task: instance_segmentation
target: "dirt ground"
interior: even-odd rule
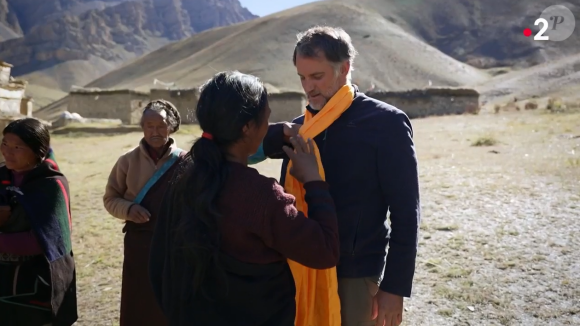
[[[413,120],[420,170],[422,209],[420,244],[412,298],[405,301],[405,325],[580,325],[580,319],[580,202],[580,113],[551,114],[543,111],[492,114],[486,113],[476,116],[448,116]],[[118,325],[122,254],[122,222],[108,215],[102,206],[102,196],[107,177],[117,157],[137,144],[141,134],[135,132],[114,136],[96,135],[74,132],[69,135],[54,135],[53,145],[58,162],[70,181],[74,224],[74,250],[77,263],[80,318],[77,325]],[[186,150],[199,132],[191,128],[175,136],[179,145]],[[278,177],[279,161],[265,161],[258,166],[263,174]]]

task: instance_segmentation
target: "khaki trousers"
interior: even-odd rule
[[[372,314],[372,306],[373,298],[379,289],[380,275],[374,277],[352,278],[338,278],[338,289],[341,305],[341,312],[342,326],[375,326],[375,321],[371,320]]]

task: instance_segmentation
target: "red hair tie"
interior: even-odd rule
[[[209,140],[213,140],[213,135],[209,133],[205,132],[202,133],[202,138],[205,138]]]

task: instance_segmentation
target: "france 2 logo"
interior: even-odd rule
[[[575,27],[575,18],[571,10],[563,5],[555,5],[547,8],[541,13],[540,17],[535,20],[534,25],[540,25],[540,29],[534,36],[534,40],[539,41],[563,41],[570,37],[574,31]],[[524,34],[527,38],[532,35],[532,30],[529,28],[524,28]]]

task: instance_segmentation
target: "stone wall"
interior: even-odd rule
[[[149,102],[149,99],[145,100],[141,99],[131,99],[130,101],[131,123],[132,124],[140,124],[143,113],[143,110]]]
[[[4,116],[19,116],[24,111],[24,116],[31,116],[32,110],[28,111],[29,103],[31,108],[32,103],[30,97],[25,97],[25,93],[27,82],[22,80],[17,80],[10,77],[12,65],[3,61],[0,61],[0,113]]]
[[[0,61],[0,84],[4,85],[9,83],[10,82],[11,68],[14,67],[10,64],[2,61]]]
[[[28,117],[32,117],[33,107],[33,100],[29,97],[23,97],[20,104],[20,114],[21,114]]]
[[[67,112],[77,113],[84,118],[113,119],[119,119],[125,124],[138,124],[144,107],[152,100],[163,99],[172,102],[179,111],[183,124],[192,124],[196,123],[195,111],[199,97],[199,92],[198,88],[175,90],[177,89],[151,89],[149,93],[130,90],[110,90],[75,88],[69,94]],[[269,93],[269,104],[272,111],[270,118],[271,122],[289,121],[303,114],[307,102],[305,94],[298,92],[283,92],[281,93]]]
[[[150,100],[162,99],[166,100],[175,105],[179,112],[183,124],[192,124],[196,122],[195,112],[199,98],[199,90],[196,88],[189,89],[150,89]]]
[[[459,114],[478,112],[479,106],[479,93],[475,90],[471,89],[449,88],[427,88],[425,89],[419,89],[400,92],[384,91],[368,92],[366,95],[392,105],[405,112],[411,119],[432,116]]]
[[[4,86],[0,86],[0,111],[5,114],[11,114],[16,115],[20,114],[21,101],[24,96],[25,88],[16,87],[12,87],[7,85],[2,85]]]
[[[291,121],[295,118],[303,114],[307,103],[307,98],[303,93],[297,92],[283,92],[281,93],[276,93],[268,94],[269,98],[269,105],[272,111],[269,120],[271,122]]]
[[[149,93],[141,92],[130,90],[95,90],[75,89],[69,93],[68,106],[67,110],[72,113],[76,113],[85,118],[114,119],[119,119],[125,124],[138,124],[140,120],[142,108],[149,102]]]

